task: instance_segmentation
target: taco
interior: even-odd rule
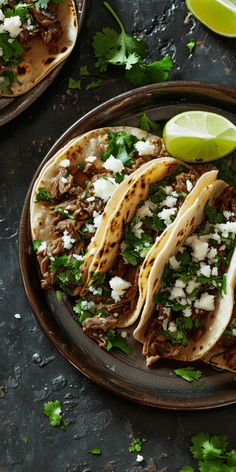
[[[165,153],[161,139],[136,128],[118,127],[116,128],[106,128],[89,132],[73,140],[48,161],[42,169],[34,185],[31,198],[30,211],[32,238],[43,278],[42,283],[43,288],[51,288],[55,281],[65,290],[72,295],[77,294],[81,273],[79,269],[83,259],[84,274],[100,242],[103,238],[107,222],[115,210],[121,204],[123,196],[128,190],[131,183],[139,176],[141,165],[144,170],[153,158]],[[142,181],[138,181],[136,187],[139,196],[143,194]],[[160,179],[167,172],[160,166]]]
[[[41,0],[23,3],[17,0],[6,0],[1,2],[0,17],[0,96],[17,96],[26,93],[46,76],[70,54],[75,44],[78,30],[78,25],[76,9],[73,0]]]
[[[236,243],[235,235],[236,229],[235,217],[232,198],[232,193],[236,193],[235,189],[229,188],[223,181],[217,181],[201,192],[196,201],[177,222],[167,242],[157,256],[153,264],[150,275],[145,305],[138,325],[134,332],[134,338],[143,343],[143,352],[146,357],[148,367],[162,357],[186,361],[196,360],[204,356],[218,341],[228,324],[233,311],[234,299],[236,253],[235,249]]]
[[[89,276],[85,285],[81,291],[75,307],[76,319],[82,326],[85,333],[98,342],[101,347],[106,348],[109,344],[109,329],[128,327],[134,323],[140,313],[140,304],[136,305],[141,297],[144,304],[148,285],[148,273],[140,269],[144,260],[152,250],[153,244],[158,240],[160,249],[166,241],[165,227],[173,228],[178,220],[194,202],[201,191],[216,179],[217,171],[213,170],[209,171],[208,166],[200,166],[193,168],[183,165],[178,161],[168,158],[159,161],[158,166],[152,162],[139,176],[137,180],[143,182],[143,187],[146,191],[138,206],[135,198],[137,181],[130,184],[129,193],[130,197],[127,201],[124,197],[118,212],[114,213],[107,225],[105,235],[101,245],[102,249],[97,251],[89,268]],[[165,169],[165,177],[161,179],[160,168]],[[119,240],[119,234],[123,235]]]

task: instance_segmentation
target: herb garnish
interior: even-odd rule
[[[190,53],[190,55],[193,51],[196,45],[196,41],[195,39],[191,39],[187,44],[188,45],[186,45]]]
[[[120,336],[115,330],[111,329],[109,329],[106,334],[107,340],[108,338],[108,343],[106,347],[106,350],[109,351],[113,348],[116,348],[120,350],[127,355],[130,355],[132,351],[131,347],[130,346],[125,339]]]
[[[36,252],[37,252],[42,243],[42,241],[37,239],[32,241],[33,251]]]
[[[218,178],[223,180],[231,186],[236,188],[236,154],[235,152],[232,158],[233,159],[220,159],[219,161],[215,161],[214,164],[218,169],[219,171]]]
[[[139,127],[144,130],[148,132],[157,130],[159,128],[159,124],[155,121],[150,118],[145,112],[141,112],[143,113],[139,113],[137,116],[139,119]]]
[[[101,80],[95,80],[97,81],[93,81],[88,84],[85,88],[86,91],[90,91],[89,90],[97,88],[101,86],[102,82]]]
[[[52,199],[52,197],[48,190],[47,191],[46,187],[41,187],[37,193],[36,191],[35,199],[34,203],[38,203],[42,201],[46,202],[47,203],[51,203]]]
[[[45,403],[44,406],[44,413],[49,419],[49,421],[50,425],[55,426],[60,426],[63,420],[63,417],[61,413],[61,404],[59,400],[55,400],[57,401],[50,401]]]
[[[69,219],[74,219],[74,218],[69,212],[69,211],[62,208],[58,206],[55,206],[54,209],[54,211],[56,211],[60,214],[64,216]]]
[[[179,368],[181,369],[175,369],[174,371],[177,376],[179,376],[185,380],[189,382],[191,382],[195,380],[197,380],[202,376],[202,372],[199,370],[194,369],[192,366],[188,366],[190,367]]]
[[[130,453],[131,452],[135,452],[138,453],[142,451],[142,447],[144,442],[146,442],[146,439],[135,438],[131,444],[128,449]]]
[[[101,449],[99,448],[94,448],[92,449],[91,449],[87,452],[94,455],[101,455],[102,453]]]
[[[208,202],[207,202],[204,209],[207,219],[211,224],[218,224],[223,223],[225,222],[225,218],[224,215],[215,208],[214,207],[210,207]]]
[[[81,90],[81,80],[78,80],[70,77],[69,79],[68,86],[69,89],[74,89]]]
[[[149,63],[143,62],[147,58],[145,50],[146,47],[144,41],[136,38],[127,33],[120,19],[108,2],[104,2],[104,6],[108,9],[120,28],[120,32],[115,31],[113,28],[106,27],[102,29],[102,31],[96,33],[93,38],[93,47],[95,56],[97,60],[95,67],[99,69],[100,73],[106,71],[109,64],[116,66],[122,66],[126,72],[125,76],[132,85],[142,85],[167,80],[173,65],[171,58],[167,55],[162,60]]]
[[[110,156],[111,154],[122,162],[124,166],[128,166],[133,164],[135,162],[132,158],[136,150],[134,145],[139,139],[135,136],[130,134],[125,131],[121,131],[115,132],[108,131],[108,147],[107,151],[102,154],[102,160],[106,161]]]
[[[191,438],[192,446],[189,448],[193,456],[198,462],[199,472],[235,472],[236,468],[236,450],[227,451],[228,445],[228,440],[227,436],[223,435],[210,436],[209,433],[199,433]],[[189,466],[185,466],[178,472],[195,472],[195,469]]]
[[[71,285],[79,285],[81,281],[81,271],[80,269],[83,262],[82,259],[76,259],[71,256],[63,255],[61,256],[55,256],[52,261],[50,267],[53,271],[57,271],[55,282],[64,292],[69,294],[70,292]]]

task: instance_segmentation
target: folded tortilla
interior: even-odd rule
[[[234,303],[234,308],[232,317],[227,327],[219,340],[216,344],[202,359],[205,362],[215,367],[236,373],[236,321],[235,310],[236,306]]]
[[[222,204],[227,192],[227,185],[222,181],[216,181],[201,192],[195,202],[178,221],[173,228],[169,227],[166,231],[166,237],[167,243],[163,245],[158,241],[153,253],[155,257],[150,273],[146,300],[138,326],[134,331],[134,338],[144,344],[143,352],[146,357],[148,367],[161,358],[171,358],[184,361],[193,361],[203,357],[217,342],[228,325],[233,311],[234,299],[236,253],[235,248],[235,223],[230,220],[232,213],[230,199],[228,199],[229,208],[225,207],[222,216],[226,223],[208,223],[205,227],[204,220],[206,216],[206,203],[210,208]],[[218,256],[219,269],[222,273],[223,258],[228,247],[228,237],[230,242],[232,253],[227,253],[227,266],[225,274],[218,273],[217,262],[213,259]],[[218,222],[222,220],[217,212]]]

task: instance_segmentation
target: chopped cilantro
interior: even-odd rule
[[[190,55],[193,51],[196,45],[196,41],[195,39],[191,39],[187,44],[188,45],[186,45],[190,53]]]
[[[126,340],[119,335],[115,330],[109,329],[106,334],[108,341],[108,343],[106,347],[106,350],[109,351],[113,348],[116,348],[120,350],[124,353],[128,355],[130,355],[132,351],[131,347],[129,345]]]
[[[117,172],[115,175],[115,182],[119,184],[124,180],[124,175],[121,174]]]
[[[83,171],[85,167],[85,163],[84,162],[80,162],[78,165],[78,168]]]
[[[228,445],[228,438],[223,435],[211,436],[207,433],[199,433],[191,438],[192,445],[190,449],[194,458],[198,461],[198,470],[201,472],[236,472],[236,450],[227,451]],[[194,472],[193,468],[189,466],[185,466],[178,472]]]
[[[157,130],[159,128],[159,124],[155,121],[150,118],[145,112],[141,112],[143,113],[139,113],[137,116],[139,119],[139,127],[144,130],[148,132]]]
[[[97,60],[95,66],[102,72],[106,71],[109,64],[117,66],[122,66],[126,72],[126,77],[132,85],[143,85],[149,83],[153,83],[165,80],[169,77],[169,73],[173,66],[173,63],[169,56],[165,56],[162,60],[149,63],[143,62],[146,57],[145,46],[144,41],[136,38],[127,33],[120,19],[108,2],[104,2],[104,5],[110,12],[120,28],[120,33],[111,28],[106,27],[102,29],[102,31],[96,33],[93,38],[93,47],[95,56]]]
[[[81,271],[80,269],[83,262],[82,260],[79,260],[67,255],[60,256],[56,256],[49,267],[54,271],[58,271],[56,277],[55,282],[65,293],[70,293],[71,285],[79,286],[81,279]]]
[[[62,292],[59,290],[57,290],[55,294],[56,295],[56,299],[59,301],[62,301]]]
[[[69,219],[74,219],[74,217],[69,213],[70,212],[58,206],[55,206],[54,209],[54,211],[56,211],[60,214],[64,216]]]
[[[1,58],[9,65],[13,65],[18,63],[22,54],[24,50],[19,41],[16,39],[9,43],[9,39],[12,39],[8,33],[1,33],[0,36],[0,46],[3,52]]]
[[[185,380],[189,381],[187,382],[192,382],[193,380],[197,380],[202,376],[202,372],[193,368],[192,366],[188,366],[190,367],[186,367],[174,370],[175,374],[178,376],[179,376]]]
[[[74,79],[70,77],[69,79],[68,86],[69,89],[74,89],[81,90],[81,80]]]
[[[45,403],[44,406],[44,413],[49,419],[49,421],[50,425],[55,426],[60,426],[63,420],[63,418],[61,412],[61,405],[60,401],[56,400],[57,401],[50,401]]]
[[[142,451],[142,447],[144,442],[146,442],[146,439],[135,438],[131,444],[128,449],[130,453],[131,452],[135,452],[138,453]]]
[[[223,180],[231,186],[236,187],[236,154],[235,152],[232,158],[233,159],[222,159],[213,163],[218,168],[219,172],[218,174],[218,178]]]
[[[91,449],[87,452],[94,455],[101,455],[102,453],[101,449],[99,448],[94,448],[92,449]]]
[[[80,69],[80,75],[83,76],[89,76],[91,75],[89,71],[87,66],[81,66]]]
[[[134,144],[138,141],[137,137],[128,133],[125,131],[112,132],[110,130],[108,133],[108,150],[102,155],[102,159],[106,161],[110,156],[111,154],[122,162],[124,166],[128,166],[133,164],[135,162],[132,158],[136,150]]]
[[[41,187],[37,193],[36,191],[35,199],[34,203],[38,203],[42,201],[49,203],[51,203],[52,199],[52,197],[48,190],[47,191],[46,187]]]
[[[85,88],[86,91],[88,91],[92,89],[99,88],[101,86],[102,82],[101,80],[95,80],[97,81],[93,81],[88,84]]]
[[[37,252],[42,243],[42,241],[40,240],[33,240],[32,243],[33,247],[33,251],[36,252]]]
[[[75,319],[79,324],[83,324],[83,322],[85,319],[93,317],[97,315],[101,315],[103,317],[109,316],[107,311],[103,309],[98,309],[100,308],[94,304],[96,303],[81,299],[81,298],[76,300],[76,304],[73,308],[73,310],[76,314],[77,315]]]
[[[133,220],[127,225],[125,229],[124,248],[122,251],[122,255],[124,259],[128,261],[131,265],[135,266],[143,261],[142,252],[145,250],[149,250],[152,245],[152,237],[148,234],[142,233],[139,238],[134,234],[132,229],[137,219],[133,218]]]
[[[225,222],[225,218],[223,214],[219,212],[216,208],[210,207],[208,201],[205,205],[205,213],[208,221],[212,224],[216,224],[223,223]]]
[[[29,440],[27,436],[23,436],[22,439],[23,443],[26,445],[27,445]]]

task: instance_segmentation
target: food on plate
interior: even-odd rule
[[[234,304],[233,312],[232,317],[227,327],[224,331],[221,337],[215,346],[204,356],[202,360],[216,367],[234,372],[236,372],[236,305]]]
[[[191,361],[203,357],[218,341],[230,321],[233,310],[234,298],[236,253],[235,249],[236,219],[235,207],[236,189],[229,187],[222,181],[216,181],[201,192],[194,205],[187,210],[183,218],[177,222],[168,240],[163,249],[156,258],[150,274],[146,302],[138,326],[134,332],[134,338],[143,343],[143,352],[147,360],[147,365],[151,365],[159,359],[164,358]]]
[[[137,178],[145,184],[146,192],[145,199],[140,200],[136,213],[135,210],[136,204],[132,192],[132,187],[136,187],[137,181],[130,184],[130,199],[123,202],[130,215],[134,214],[129,224],[120,207],[119,214],[114,213],[107,225],[105,237],[95,255],[89,269],[90,274],[85,285],[81,290],[79,298],[74,309],[77,314],[77,319],[82,326],[85,333],[98,342],[101,347],[106,348],[109,343],[107,333],[109,329],[128,327],[135,322],[139,315],[142,305],[145,301],[150,270],[149,266],[142,269],[142,264],[148,254],[152,255],[152,245],[163,247],[166,241],[164,229],[174,224],[185,212],[205,187],[216,179],[217,171],[208,171],[207,166],[200,166],[195,169],[180,165],[179,162],[167,157],[157,163],[151,162],[149,167]],[[164,172],[165,178],[160,179],[162,168]],[[143,303],[136,306],[141,297]]]
[[[77,14],[73,0],[38,0],[32,2],[28,1],[24,3],[16,0],[2,0],[0,7],[0,96],[17,96],[26,93],[47,75],[70,54],[75,44],[78,30]]]
[[[114,211],[121,205],[123,196],[127,192],[132,181],[136,179],[139,174],[141,166],[143,170],[154,158],[166,154],[161,139],[139,129],[127,127],[117,127],[94,130],[74,139],[47,162],[42,169],[35,183],[32,193],[30,207],[32,237],[43,279],[42,284],[43,288],[49,289],[55,284],[71,295],[76,295],[78,291],[78,286],[81,282],[81,266],[83,261],[84,273],[100,242],[103,238],[107,222]],[[138,181],[137,186],[138,195],[143,195],[142,182]]]

